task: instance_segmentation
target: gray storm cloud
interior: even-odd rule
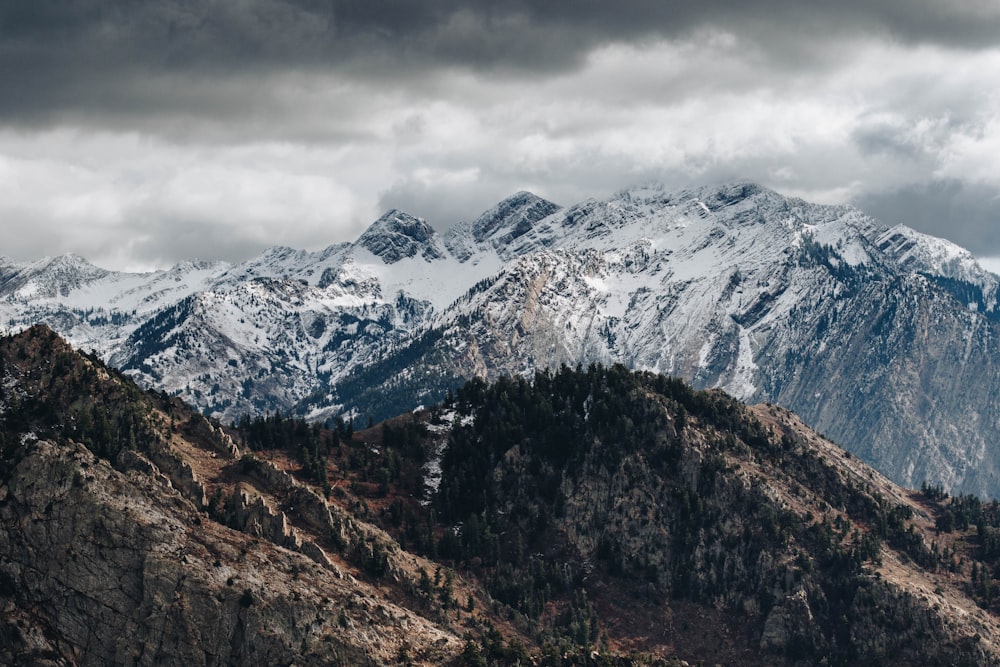
[[[858,34],[879,36],[908,43],[972,49],[996,46],[1000,32],[1000,9],[991,3],[972,1],[942,3],[929,0],[883,0],[876,2],[804,3],[792,0],[683,2],[632,0],[610,3],[595,0],[471,2],[445,0],[372,2],[365,0],[334,1],[246,0],[236,2],[97,0],[40,0],[0,5],[0,73],[16,93],[0,96],[0,114],[26,122],[91,113],[107,113],[112,123],[130,114],[144,115],[172,107],[201,114],[232,113],[242,100],[225,101],[239,86],[223,85],[215,101],[211,83],[306,69],[383,82],[421,78],[429,67],[467,67],[530,79],[577,67],[595,48],[608,43],[677,38],[708,26],[738,33],[767,54],[769,66],[779,70],[821,66],[823,58],[837,58],[826,46]]]

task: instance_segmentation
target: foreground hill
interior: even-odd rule
[[[999,664],[1000,638],[992,576],[1000,553],[1000,508],[968,497],[949,498],[937,487],[908,493],[803,426],[795,416],[773,405],[747,408],[720,392],[695,392],[678,380],[599,366],[463,386],[445,405],[358,431],[348,422],[331,431],[278,415],[248,419],[229,432],[163,395],[145,393],[93,357],[80,356],[44,326],[0,340],[0,524],[0,662],[22,664],[526,664],[678,664],[680,660],[713,664]]]
[[[229,436],[175,401],[140,392],[132,381],[75,352],[48,330],[37,328],[0,342],[3,429],[0,465],[0,636],[0,664],[173,665],[264,664],[385,664],[409,649],[424,664],[439,664],[461,647],[455,632],[397,604],[377,584],[352,577],[352,567],[326,552],[385,539],[375,530],[330,507],[315,493],[274,468],[271,480],[302,508],[311,510],[310,521],[296,529],[275,504],[275,496],[254,490],[263,484],[240,473],[240,450]],[[227,520],[222,522],[218,496],[227,493]]]

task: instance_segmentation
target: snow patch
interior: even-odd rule
[[[740,325],[739,330],[739,347],[735,371],[731,381],[723,388],[732,395],[744,401],[750,400],[756,392],[757,388],[753,381],[758,368],[753,359],[753,351],[751,333]]]

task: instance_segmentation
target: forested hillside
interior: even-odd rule
[[[1000,637],[994,576],[1000,555],[1000,506],[967,496],[950,498],[936,485],[906,492],[807,428],[791,413],[769,405],[746,407],[720,391],[695,391],[677,379],[598,365],[465,385],[439,406],[374,425],[338,420],[322,426],[272,412],[223,426],[192,412],[176,399],[142,391],[96,359],[77,354],[45,327],[0,340],[0,606],[3,610],[1,661],[20,664],[260,664],[444,664],[468,665],[681,664],[997,664]]]

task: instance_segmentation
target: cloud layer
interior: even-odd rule
[[[789,0],[761,2],[545,2],[245,0],[234,2],[90,0],[39,0],[0,6],[0,74],[10,95],[0,95],[0,217],[11,231],[0,252],[22,260],[71,250],[113,267],[161,266],[190,257],[241,259],[273,243],[313,248],[352,238],[389,205],[406,209],[442,227],[470,217],[516,189],[529,189],[564,204],[652,179],[676,186],[742,177],[821,202],[855,202],[893,225],[898,222],[953,239],[981,255],[1000,255],[997,227],[1000,174],[993,166],[1000,147],[1000,99],[989,82],[1000,80],[1000,8],[987,0],[842,2],[814,7]]]

